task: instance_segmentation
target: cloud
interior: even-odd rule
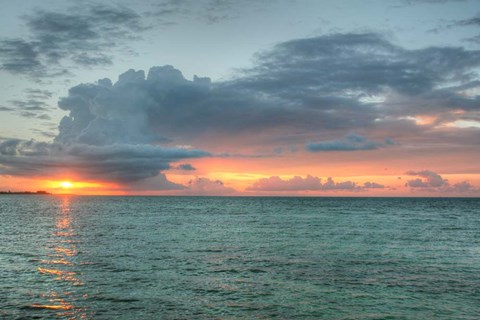
[[[51,120],[51,118],[49,115],[45,114],[40,114],[40,115],[34,112],[24,111],[26,112],[21,112],[17,114],[20,116],[26,118],[34,119],[47,120]]]
[[[480,33],[479,35],[469,38],[468,40],[475,43],[479,43],[480,45]]]
[[[71,88],[67,97],[60,99],[59,107],[69,112],[59,123],[59,133],[52,143],[41,143],[33,141],[11,140],[3,140],[0,155],[0,174],[23,176],[55,176],[73,172],[83,179],[111,181],[126,184],[162,175],[162,171],[172,168],[170,164],[186,159],[209,156],[210,153],[189,147],[165,146],[171,141],[162,135],[161,128],[156,126],[155,117],[156,108],[160,109],[175,101],[176,90],[184,87],[188,90],[201,93],[209,89],[209,80],[196,77],[193,82],[185,80],[179,71],[169,67],[153,68],[146,79],[143,72],[130,71],[120,76],[118,82],[114,84],[108,79],[99,80],[96,84],[83,84]],[[40,103],[17,101],[16,105],[22,108],[44,106]],[[23,110],[23,117],[37,117],[35,113]],[[184,97],[185,92],[180,89],[179,96]],[[169,109],[165,109],[163,114],[168,116]],[[162,186],[174,186],[162,182]],[[155,94],[162,98],[155,99]],[[178,121],[172,125],[179,126]],[[172,107],[177,107],[174,102]]]
[[[1,69],[5,70],[12,73],[26,73],[39,75],[45,73],[45,67],[39,60],[39,54],[33,43],[31,43],[20,39],[4,39],[0,41],[0,57]]]
[[[477,188],[467,181],[461,181],[463,182],[456,183],[444,189],[445,192],[460,193],[475,193],[480,191],[479,187]]]
[[[186,163],[184,164],[180,164],[175,167],[175,169],[179,170],[188,171],[195,171],[196,169],[195,167],[190,164]]]
[[[0,111],[10,111],[19,116],[26,118],[35,118],[43,120],[50,120],[51,118],[46,112],[50,112],[50,109],[45,101],[45,98],[42,97],[36,98],[32,96],[32,97],[27,100],[11,100],[7,102],[13,107],[4,107],[0,109]]]
[[[414,179],[408,180],[405,186],[412,188],[412,190],[416,190],[420,189],[432,192],[437,192],[459,194],[466,194],[471,193],[480,192],[480,189],[475,187],[469,181],[464,181],[452,184],[446,179],[437,173],[429,170],[415,171],[406,171],[406,175],[421,177]]]
[[[144,28],[141,21],[141,17],[134,11],[125,7],[117,5],[84,4],[80,7],[71,7],[68,13],[39,10],[24,17],[29,33],[29,39],[0,39],[0,64],[2,69],[14,74],[24,74],[36,78],[64,75],[68,73],[64,65],[71,63],[81,66],[86,67],[112,64],[112,60],[108,53],[128,39],[134,39]]]
[[[52,131],[43,130],[39,129],[31,129],[31,131],[35,133],[37,135],[39,135],[49,139],[52,139],[56,137],[56,133],[55,133]]]
[[[130,192],[141,191],[151,191],[155,194],[155,191],[164,190],[183,190],[187,188],[180,184],[174,183],[168,180],[164,173],[160,173],[154,177],[140,180],[132,182],[125,186],[124,191]]]
[[[395,45],[379,34],[363,33],[359,34],[333,34],[283,42],[259,54],[252,68],[241,70],[231,79],[212,83],[208,78],[195,77],[191,80],[185,79],[180,71],[170,66],[154,67],[148,73],[131,70],[121,75],[116,83],[106,78],[95,83],[81,84],[71,88],[68,95],[60,100],[59,107],[70,113],[60,124],[60,133],[56,142],[76,141],[82,143],[99,145],[113,143],[163,143],[174,141],[184,144],[194,144],[235,154],[238,147],[270,145],[268,150],[297,148],[316,136],[332,136],[352,132],[359,132],[368,137],[362,144],[349,141],[333,141],[341,148],[377,148],[388,145],[388,141],[374,142],[388,135],[398,141],[422,135],[436,142],[437,126],[455,121],[477,119],[480,100],[475,90],[480,87],[478,76],[474,71],[480,64],[480,51],[453,47],[434,47],[410,50]],[[414,119],[419,116],[431,115],[436,118],[430,125],[419,125]],[[90,29],[96,34],[104,34],[98,30],[95,23]],[[81,38],[89,39],[89,31],[85,34]],[[66,34],[78,32],[70,29]],[[129,29],[138,30],[140,25]],[[47,24],[46,29],[55,28]],[[132,21],[137,21],[132,13]]]
[[[209,24],[215,24],[227,20],[235,19],[242,11],[250,9],[258,11],[263,9],[267,6],[262,6],[262,1],[245,0],[240,3],[238,1],[228,0],[192,0],[170,1],[160,1],[154,4],[153,9],[146,13],[147,16],[157,18],[160,22],[160,24],[165,26],[177,24],[178,18],[197,19],[201,20]],[[265,3],[271,4],[275,1],[271,0]]]
[[[147,79],[143,71],[137,71],[131,70],[119,76],[118,82],[113,85],[109,79],[99,80],[98,84],[82,84],[70,89],[67,97],[62,98],[59,102],[59,107],[64,110],[69,111],[69,115],[64,117],[60,122],[59,131],[56,141],[66,143],[76,142],[97,145],[104,145],[116,143],[156,143],[170,141],[161,134],[161,127],[156,127],[154,121],[163,120],[169,115],[163,113],[156,115],[154,113],[166,107],[162,100],[167,96],[171,89],[177,89],[178,85],[190,85],[189,81],[185,80],[178,71],[170,67],[158,68],[152,68]],[[192,88],[195,89],[196,83],[191,82]],[[177,126],[179,123],[173,122],[172,125]],[[183,91],[178,94],[185,94]]]
[[[480,27],[480,14],[477,14],[477,15],[471,18],[457,21],[449,26],[450,27]],[[480,34],[477,35],[466,39],[465,40],[476,43],[480,43]]]
[[[351,181],[335,182],[330,176],[326,181],[322,183],[322,179],[318,177],[308,175],[304,178],[299,176],[295,176],[290,179],[283,179],[277,176],[272,176],[268,178],[263,178],[258,180],[248,188],[249,191],[362,191],[366,189],[377,188],[384,188],[384,186],[380,184],[372,182],[366,182],[363,186]]]
[[[307,177],[303,178],[299,176],[296,176],[288,180],[284,180],[277,176],[273,176],[268,178],[262,178],[258,180],[251,186],[246,190],[257,191],[294,191],[305,190],[303,191],[312,190],[320,190],[323,186],[320,178],[308,175]]]
[[[371,141],[360,135],[352,133],[342,139],[338,140],[325,141],[314,143],[308,143],[306,147],[308,151],[314,152],[327,151],[348,151],[369,150],[373,150],[385,146],[385,144],[372,141]],[[391,139],[387,139],[386,144],[395,144]]]
[[[53,96],[53,92],[52,92],[48,90],[37,89],[27,88],[29,89],[25,89],[24,91],[29,99],[45,100],[50,98]]]
[[[294,109],[298,113],[290,119],[302,133],[307,132],[357,131],[370,132],[375,129],[390,132],[388,136],[416,136],[427,131],[436,131],[436,127],[462,117],[474,118],[480,108],[480,99],[474,88],[478,88],[479,74],[475,71],[480,65],[480,51],[456,47],[429,47],[421,49],[409,50],[393,44],[384,37],[374,33],[357,34],[334,34],[310,38],[298,39],[280,43],[273,48],[257,55],[256,65],[244,71],[242,75],[224,84],[266,101],[274,102],[284,107],[276,117]],[[418,125],[413,119],[418,116],[434,116],[438,122],[434,121],[427,125]]]
[[[22,17],[29,32],[26,38],[6,38],[0,39],[0,64],[2,69],[14,74],[22,74],[37,78],[61,76],[70,74],[68,66],[89,67],[107,66],[112,64],[115,49],[121,48],[134,51],[128,47],[127,43],[140,38],[141,33],[157,25],[163,26],[176,24],[175,20],[179,18],[187,19],[198,18],[209,24],[214,24],[231,18],[243,8],[249,8],[256,5],[256,1],[251,1],[249,6],[239,5],[234,1],[217,0],[199,1],[182,0],[184,1],[163,1],[155,3],[150,10],[142,15],[124,5],[116,4],[84,3],[80,6],[73,6],[62,12],[47,10],[37,10]],[[153,22],[152,17],[161,19]]]
[[[355,93],[375,94],[383,92],[388,88],[404,94],[418,94],[432,90],[436,84],[448,81],[455,74],[469,73],[472,65],[479,66],[480,51],[469,51],[462,48],[446,47],[432,47],[415,50],[407,50],[393,44],[380,35],[372,33],[362,34],[335,34],[311,38],[298,39],[280,43],[271,50],[258,56],[258,65],[249,71],[251,75],[240,82],[247,87],[255,87],[264,91],[300,99],[299,93],[308,94],[307,97],[313,97],[317,91],[322,95],[333,94],[348,97],[347,88],[355,98]],[[284,90],[292,86],[299,89],[297,94],[292,96],[290,90]]]
[[[225,186],[223,182],[219,180],[213,180],[206,178],[198,177],[189,181],[185,189],[181,194],[202,195],[229,195],[233,194],[237,191],[230,187]]]
[[[385,188],[385,186],[381,184],[373,182],[365,182],[364,184],[364,188],[371,189],[381,189]]]
[[[220,135],[236,139],[237,143],[275,143],[270,150],[280,146],[289,148],[305,143],[305,137],[325,133],[360,130],[367,134],[374,129],[388,131],[390,136],[414,136],[435,128],[417,124],[413,119],[418,114],[438,114],[438,121],[448,122],[460,118],[472,118],[480,107],[480,99],[468,97],[463,93],[465,86],[433,89],[457,77],[472,78],[471,69],[480,63],[480,52],[454,48],[431,48],[423,50],[406,50],[395,46],[376,34],[341,34],[285,42],[261,55],[257,66],[241,73],[234,79],[213,83],[207,78],[194,77],[193,81],[185,79],[180,71],[170,66],[151,68],[146,78],[144,72],[131,70],[121,75],[114,85],[107,78],[95,84],[84,84],[71,88],[69,95],[60,101],[60,108],[71,112],[71,116],[62,120],[58,142],[72,135],[81,140],[123,136],[113,132],[125,124],[118,121],[128,113],[136,119],[135,130],[149,130],[150,140],[165,141],[178,140],[187,144],[192,141],[207,144],[205,137]],[[389,138],[381,142],[365,139],[357,135],[331,142],[340,150],[373,149],[392,144],[393,140]],[[112,133],[88,135],[99,127]],[[382,99],[375,101],[368,98],[377,95],[384,95]],[[479,82],[471,80],[468,85],[475,88]],[[247,142],[254,132],[256,139]],[[327,147],[320,143],[319,148]]]
[[[11,139],[1,141],[0,146],[0,174],[20,176],[55,176],[73,172],[84,179],[110,181],[124,183],[128,183],[157,176],[162,171],[170,168],[170,163],[185,159],[209,156],[208,152],[192,149],[173,148],[139,144],[115,144],[100,146],[81,144],[70,144],[50,143]]]
[[[306,145],[309,151],[343,150],[373,150],[393,144],[397,141],[422,138],[429,145],[452,143],[468,148],[477,145],[480,130],[439,126],[458,120],[479,120],[480,98],[477,93],[480,82],[474,70],[480,66],[480,51],[453,47],[435,47],[411,50],[397,46],[378,34],[334,34],[283,42],[259,54],[253,68],[241,70],[231,79],[213,82],[208,78],[194,76],[192,80],[185,79],[180,71],[171,66],[153,67],[149,72],[130,70],[120,75],[117,82],[107,79],[73,86],[57,105],[68,113],[59,124],[59,132],[42,157],[34,158],[25,154],[3,155],[0,161],[4,173],[24,175],[30,172],[40,175],[42,165],[49,172],[64,170],[69,163],[87,176],[120,181],[136,181],[160,174],[174,163],[190,158],[208,156],[212,154],[255,156],[273,150],[293,150],[320,136],[336,137],[347,132],[362,132],[362,136],[354,133],[341,139],[316,142]],[[116,31],[126,29],[131,36],[141,28],[134,12],[128,11],[125,24],[116,10],[110,17],[106,12],[93,14],[92,21],[84,19],[84,13],[95,9],[89,6],[79,11],[64,32],[59,26],[68,22],[68,14],[52,15],[40,11],[26,19],[39,28],[35,36],[40,43],[34,46],[31,58],[54,64],[82,53],[83,49],[74,53],[70,49],[85,42],[94,41],[91,48],[100,50],[110,34],[116,39]],[[41,48],[49,36],[48,30],[59,39],[75,36],[79,39],[58,44],[49,49]],[[30,97],[24,101],[15,102],[18,108],[43,108],[46,100]],[[435,115],[431,123],[423,124],[415,117]],[[112,152],[112,159],[96,157],[102,150]],[[166,148],[178,150],[178,155],[170,158],[166,156]],[[26,116],[36,116],[31,110],[22,110]],[[197,149],[182,148],[177,145],[194,145]],[[75,30],[81,24],[85,24],[85,30]],[[152,164],[142,155],[152,156]],[[84,152],[71,154],[78,149]],[[43,95],[39,91],[31,95]],[[137,159],[139,170],[135,172]],[[92,157],[82,156],[92,153]]]
[[[480,14],[477,14],[477,15],[470,18],[459,20],[454,21],[448,24],[432,29],[431,32],[438,33],[439,33],[445,30],[450,29],[461,27],[473,28],[480,27]],[[462,39],[462,40],[475,43],[479,43],[480,41],[480,34],[474,36]]]
[[[44,111],[48,110],[48,105],[44,101],[40,100],[29,99],[24,101],[20,100],[10,100],[9,103],[10,103],[14,106],[22,110],[29,111]]]
[[[27,141],[20,139],[5,139],[0,140],[0,156],[32,156],[45,155],[48,151],[48,144],[43,142],[36,142],[33,140]]]
[[[75,142],[99,145],[115,143],[162,143],[173,141],[179,144],[189,144],[193,141],[197,143],[208,143],[206,136],[222,135],[231,137],[241,134],[245,135],[280,126],[293,126],[291,119],[297,117],[306,118],[307,116],[295,110],[286,110],[281,106],[275,106],[273,102],[263,101],[230,87],[212,84],[208,78],[194,77],[193,81],[185,79],[180,71],[170,66],[152,67],[147,75],[142,71],[130,70],[119,76],[119,80],[114,84],[108,79],[103,79],[94,84],[82,84],[69,89],[69,95],[59,100],[59,107],[70,114],[61,120],[57,142]]]
[[[421,171],[407,171],[405,174],[413,176],[419,176],[423,178],[422,180],[418,178],[413,180],[408,180],[407,183],[408,186],[414,188],[436,188],[448,185],[448,180],[444,179],[438,174],[432,171],[426,170]]]
[[[480,14],[471,18],[457,21],[454,25],[459,26],[480,26]]]
[[[464,2],[467,0],[397,0],[399,1],[409,5],[416,5],[425,3],[426,4],[442,4],[450,2]]]

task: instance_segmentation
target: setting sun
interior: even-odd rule
[[[87,194],[102,194],[109,193],[122,194],[122,191],[116,190],[119,188],[116,184],[110,183],[103,183],[95,181],[84,181],[79,178],[81,177],[64,177],[58,180],[47,180],[39,181],[35,188],[39,190],[45,190],[54,194],[70,194],[74,193],[78,195]]]

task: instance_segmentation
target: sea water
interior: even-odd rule
[[[0,319],[335,319],[480,319],[480,199],[358,198],[107,197],[5,195],[0,197]]]

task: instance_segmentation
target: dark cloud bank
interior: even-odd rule
[[[170,168],[170,163],[183,159],[208,156],[208,153],[200,150],[192,149],[173,148],[142,144],[113,144],[100,146],[77,143],[49,143],[9,139],[0,143],[0,153],[1,173],[6,175],[27,176],[47,176],[74,173],[79,174],[83,179],[113,181],[127,183],[157,176],[159,172]]]
[[[171,163],[190,158],[210,156],[213,150],[223,149],[235,152],[253,143],[273,148],[303,145],[308,152],[372,150],[397,146],[396,141],[423,134],[433,144],[444,141],[436,133],[439,125],[457,120],[479,121],[480,99],[479,95],[466,95],[465,90],[480,87],[475,68],[480,67],[480,51],[453,47],[433,47],[416,50],[409,50],[396,46],[378,34],[362,34],[338,34],[288,41],[258,55],[255,67],[243,71],[231,80],[213,83],[209,79],[195,76],[193,80],[186,80],[180,71],[171,66],[155,67],[148,72],[130,70],[121,75],[115,84],[109,78],[73,87],[57,105],[68,113],[59,123],[59,134],[48,144],[29,141],[3,140],[0,150],[1,173],[16,175],[43,175],[69,169],[91,178],[123,182],[132,182],[155,176],[171,167]],[[476,147],[480,137],[479,129],[456,129],[450,143]],[[56,17],[52,20],[38,16],[28,21],[39,29],[38,39],[48,38],[48,30],[62,27],[50,24],[69,17]],[[130,22],[129,28],[138,28],[134,13],[119,11],[108,18],[115,24],[118,15],[125,14]],[[436,115],[435,123],[418,125],[412,118],[418,115]],[[97,29],[87,26],[78,39],[96,39]],[[41,50],[43,56],[62,57],[62,48]],[[30,64],[28,57],[19,56],[22,63]],[[43,39],[36,45],[38,50],[49,39]],[[318,181],[317,190],[328,187]],[[196,149],[175,145],[196,145]],[[378,185],[373,183],[360,188],[370,188]],[[24,44],[11,43],[15,49]],[[65,38],[76,31],[66,31]],[[2,54],[5,69],[5,49]],[[80,19],[79,26],[86,22]]]

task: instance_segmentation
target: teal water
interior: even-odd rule
[[[328,319],[480,319],[480,199],[386,199],[364,198],[224,198],[196,197],[97,197],[8,195],[0,197],[0,319]]]

